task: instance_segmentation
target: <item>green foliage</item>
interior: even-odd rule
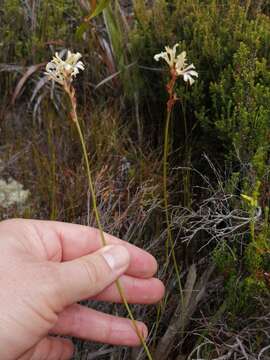
[[[228,65],[226,69],[222,72],[219,80],[211,85],[210,89],[212,94],[213,104],[213,115],[216,127],[219,131],[221,136],[230,141],[229,153],[235,153],[241,161],[247,163],[252,162],[255,171],[257,169],[257,175],[262,175],[264,172],[264,165],[269,146],[268,142],[270,122],[270,94],[269,87],[270,75],[265,58],[259,60],[257,56],[258,50],[250,47],[240,41],[239,48],[234,55],[232,65]]]
[[[92,19],[97,16],[101,14],[103,10],[107,7],[110,2],[110,0],[100,0],[100,1],[94,10],[91,14],[89,18],[90,19]]]
[[[214,263],[215,263],[219,271],[225,274],[230,274],[230,275],[236,271],[237,259],[237,258],[233,250],[229,247],[225,241],[223,241],[217,245],[212,254]]]
[[[234,273],[225,284],[226,294],[226,298],[227,308],[230,314],[231,321],[238,327],[239,317],[240,314],[247,316],[252,314],[253,316],[256,312],[257,304],[257,299],[259,295],[267,295],[269,292],[264,281],[263,280],[259,280],[251,276],[248,276],[243,279],[239,278]]]
[[[269,297],[269,293],[270,263],[270,247],[269,238],[270,232],[268,218],[268,211],[266,208],[265,215],[265,220],[259,232],[255,233],[254,240],[250,233],[250,240],[244,249],[244,253],[239,253],[237,250],[233,251],[226,242],[222,242],[213,250],[213,259],[218,269],[224,276],[226,299],[226,307],[230,314],[231,319],[237,326],[237,317],[241,314],[250,315],[255,313],[258,306],[258,296]]]
[[[269,149],[270,107],[270,72],[269,68],[270,50],[269,44],[270,38],[270,23],[267,8],[262,1],[259,6],[247,1],[234,0],[230,1],[202,1],[195,0],[175,1],[167,2],[163,0],[155,1],[153,7],[147,7],[144,1],[140,0],[136,2],[136,25],[131,37],[131,43],[140,65],[151,67],[159,67],[153,60],[154,54],[159,53],[166,44],[172,46],[175,42],[180,42],[180,48],[187,51],[189,61],[194,63],[199,73],[199,79],[192,88],[183,90],[184,84],[181,82],[178,92],[184,107],[178,109],[180,113],[180,119],[186,118],[190,128],[197,122],[196,142],[200,144],[200,153],[203,149],[220,154],[220,145],[225,159],[237,164],[242,163],[249,163],[255,171],[255,176],[261,177],[266,171],[267,154]],[[156,104],[157,97],[165,103],[166,97],[165,84],[167,80],[167,73],[162,77],[153,71],[147,71],[142,68],[140,74],[142,79],[140,91],[152,108],[153,118],[156,124],[156,111],[160,113],[160,109]],[[179,132],[183,132],[183,126],[178,122],[174,133],[176,137]]]
[[[74,17],[79,17],[80,11],[75,1],[71,0],[66,1],[64,0],[57,1],[51,0],[48,1],[34,2],[32,7],[26,2],[24,3],[18,0],[4,0],[0,14],[0,41],[1,47],[6,51],[0,51],[0,62],[21,64],[25,65],[44,61],[45,55],[50,44],[61,46],[70,46],[74,38],[73,34],[74,21]]]

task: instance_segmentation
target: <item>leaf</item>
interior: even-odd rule
[[[76,34],[75,35],[78,40],[82,39],[83,35],[87,30],[89,26],[86,22],[84,22],[78,26],[76,30]]]
[[[45,77],[40,78],[37,83],[33,91],[30,101],[30,103],[32,103],[36,97],[38,93],[46,84],[46,83],[50,81],[48,77],[44,76]]]
[[[86,21],[88,21],[99,15],[108,5],[110,1],[111,0],[101,0],[95,8],[95,9],[86,19]]]
[[[107,7],[110,1],[111,0],[101,0],[97,6],[95,0],[90,0],[91,8],[92,8],[92,12],[89,16],[85,18],[83,23],[77,27],[76,34],[77,39],[82,39],[83,35],[87,30],[89,26],[87,23],[88,21],[97,16]]]
[[[31,76],[34,73],[47,64],[45,63],[41,63],[39,64],[31,65],[24,74],[17,84],[12,97],[12,98],[11,102],[13,106],[18,96],[20,96],[23,90],[23,87],[26,82]]]

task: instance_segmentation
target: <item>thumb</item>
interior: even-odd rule
[[[60,301],[60,307],[66,307],[76,302],[93,296],[99,293],[117,279],[121,275],[125,272],[129,265],[130,261],[130,255],[128,251],[125,247],[117,245],[109,245],[111,246],[106,246],[96,252],[77,259],[59,264],[60,275],[57,279],[56,292]]]

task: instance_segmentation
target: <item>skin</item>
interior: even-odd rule
[[[105,314],[76,303],[81,300],[93,299],[111,302],[121,302],[114,281],[119,278],[129,303],[138,303],[149,304],[157,302],[163,297],[164,287],[161,281],[153,277],[157,269],[156,260],[147,252],[105,233],[106,242],[111,246],[102,248],[98,229],[72,224],[48,221],[14,219],[0,222],[0,359],[11,360],[15,359],[24,360],[62,360],[71,358],[74,350],[72,341],[52,335],[68,335],[91,341],[108,343],[116,345],[139,346],[140,342],[129,319]],[[143,323],[137,322],[140,331],[146,338],[148,330]]]

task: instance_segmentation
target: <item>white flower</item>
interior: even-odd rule
[[[176,60],[176,48],[180,45],[176,43],[172,49],[170,47],[166,46],[165,47],[166,52],[161,52],[160,54],[156,54],[154,57],[155,60],[158,61],[162,58],[166,61],[170,68],[174,67]]]
[[[175,69],[177,76],[183,76],[183,80],[190,83],[191,86],[195,81],[192,77],[198,77],[198,73],[194,70],[195,68],[196,67],[192,64],[188,66],[187,65],[186,57],[186,53],[185,51],[181,52],[177,57],[176,54],[176,50],[179,45],[180,44],[176,44],[171,48],[167,46],[165,48],[166,51],[155,55],[154,58],[158,62],[161,58],[165,60],[171,69]]]
[[[76,77],[80,70],[84,70],[84,66],[83,62],[78,60],[83,56],[79,53],[71,53],[69,50],[67,53],[66,60],[61,59],[57,52],[53,58],[53,60],[46,65],[46,70],[45,74],[51,79],[57,82],[62,85],[63,85],[66,80],[71,82],[73,77]]]
[[[198,78],[198,73],[196,71],[192,70],[189,69],[195,69],[195,67],[192,63],[191,65],[187,67],[187,68],[182,71],[184,81],[186,82],[190,81],[189,82],[191,86],[195,81],[196,80],[192,78],[192,76]]]

